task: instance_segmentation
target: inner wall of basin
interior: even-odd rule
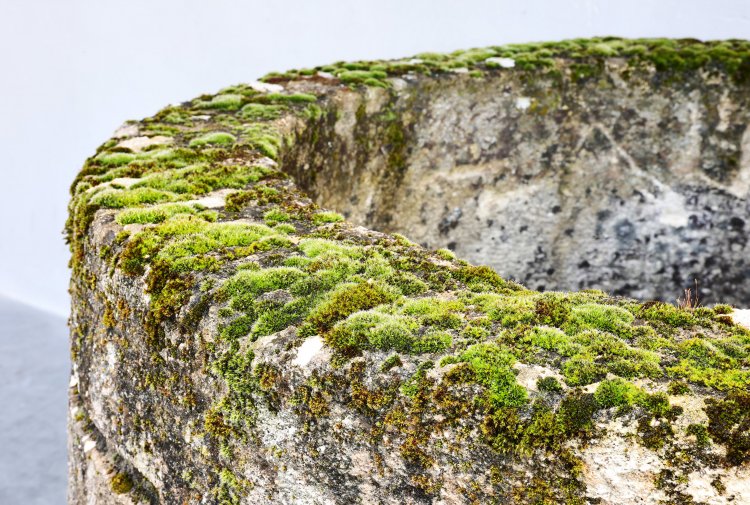
[[[387,232],[397,232],[429,248],[446,248],[472,263],[490,265],[502,275],[537,290],[600,289],[614,295],[674,302],[696,284],[703,304],[721,302],[744,306],[750,304],[750,252],[748,248],[750,205],[750,138],[747,88],[709,86],[699,78],[657,87],[609,78],[586,83],[522,82],[506,73],[479,79],[463,76],[395,82],[394,91],[341,92],[330,100],[333,112],[307,132],[309,146],[288,156],[283,165],[321,205],[339,211],[356,224]]]

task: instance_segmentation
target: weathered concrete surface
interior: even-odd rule
[[[674,298],[697,272],[703,299],[737,301],[748,293],[744,224],[748,219],[746,138],[748,83],[726,46],[685,42],[692,54],[709,54],[697,67],[665,68],[662,59],[634,56],[644,49],[663,55],[665,41],[632,43],[594,39],[586,59],[535,60],[499,49],[387,62],[333,66],[228,88],[126,125],[87,162],[74,184],[68,229],[73,254],[72,375],[70,386],[70,503],[425,504],[484,503],[749,503],[750,495],[750,330],[740,325],[744,313],[722,303],[711,308],[614,297],[597,290],[541,293],[538,286],[600,287],[636,296]],[[530,284],[529,289],[455,257],[449,250],[426,250],[406,238],[356,226],[357,222],[435,246],[444,245]],[[320,209],[307,194],[353,220]]]

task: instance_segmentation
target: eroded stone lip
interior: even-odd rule
[[[386,62],[344,63],[275,75],[161,110],[155,117],[127,123],[88,160],[74,183],[68,230],[73,256],[71,335],[73,367],[70,384],[70,501],[181,503],[396,503],[549,502],[656,503],[691,499],[708,503],[741,503],[750,499],[746,429],[750,422],[748,310],[712,302],[746,300],[747,285],[718,282],[745,267],[748,96],[746,42],[630,41],[609,38],[423,55]],[[688,293],[679,306],[643,299],[666,297],[687,264],[705,269],[698,300]],[[514,269],[528,288],[461,257]],[[543,291],[539,282],[577,281],[570,291]],[[596,281],[613,293],[588,289]]]

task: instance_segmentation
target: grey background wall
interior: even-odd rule
[[[0,202],[0,293],[62,315],[67,312],[67,249],[61,237],[66,211],[68,185],[84,159],[125,119],[149,116],[167,103],[179,101],[238,82],[251,80],[270,71],[342,60],[405,56],[423,51],[444,51],[486,45],[600,35],[717,38],[750,38],[750,3],[745,0],[510,0],[411,0],[340,1],[280,0],[263,2],[246,0],[116,0],[0,0],[0,168],[3,180]]]

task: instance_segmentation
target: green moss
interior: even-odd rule
[[[371,282],[361,282],[356,284],[344,285],[331,294],[328,300],[319,306],[311,315],[309,320],[321,333],[325,333],[332,328],[335,323],[358,311],[366,310],[393,300],[394,295],[379,284]],[[329,343],[334,347],[348,347],[347,342],[335,338]]]
[[[267,121],[279,118],[286,109],[286,107],[279,105],[271,105],[256,103],[249,103],[243,106],[239,114],[240,117],[246,120],[253,121]]]
[[[568,323],[568,331],[578,332],[587,329],[596,329],[626,336],[629,332],[629,328],[635,317],[629,312],[619,307],[596,304],[585,304],[572,308]]]
[[[594,396],[598,404],[604,408],[630,406],[634,404],[643,393],[641,389],[631,383],[621,379],[614,379],[612,380],[605,380],[600,383],[596,390]]]
[[[678,412],[665,394],[648,394],[627,380],[646,377],[668,387],[669,394],[687,394],[698,385],[723,391],[707,407],[709,426],[691,425],[687,431],[701,448],[712,440],[727,446],[727,463],[747,462],[745,390],[750,386],[750,334],[728,323],[729,306],[686,310],[662,303],[612,299],[601,293],[535,293],[502,278],[489,267],[468,265],[446,249],[427,253],[404,237],[376,238],[350,232],[347,224],[319,227],[344,218],[305,204],[279,171],[248,164],[260,154],[292,164],[281,149],[293,136],[282,138],[283,116],[290,113],[319,127],[335,118],[335,112],[313,94],[260,93],[240,84],[179,107],[171,107],[139,124],[141,134],[172,136],[171,144],[133,153],[110,140],[89,160],[74,184],[68,232],[73,244],[76,281],[92,287],[96,279],[85,268],[87,230],[98,209],[115,208],[117,224],[143,224],[96,253],[130,275],[143,275],[152,302],[144,325],[155,357],[179,352],[165,336],[165,321],[187,335],[193,335],[210,302],[220,304],[218,339],[200,344],[207,367],[227,385],[226,394],[211,406],[203,422],[210,448],[225,458],[232,458],[232,441],[251,442],[257,402],[265,402],[272,411],[288,400],[306,420],[306,431],[327,414],[333,389],[349,407],[375,420],[369,436],[375,444],[386,426],[403,440],[397,448],[408,464],[426,470],[433,462],[427,449],[435,438],[434,428],[464,426],[469,419],[481,419],[481,442],[515,457],[536,457],[541,450],[555,455],[548,481],[508,491],[519,502],[564,502],[561,496],[576,496],[580,462],[566,452],[566,441],[593,435],[596,409],[611,408],[636,416],[641,443],[655,449],[671,443],[672,423]],[[607,58],[618,56],[628,63],[628,73],[657,70],[656,84],[693,69],[731,73],[736,79],[750,73],[747,43],[601,39],[505,46],[425,56],[419,61],[341,63],[273,77],[279,80],[329,71],[346,84],[389,87],[388,77],[410,73],[439,74],[461,67],[479,78],[498,72],[516,72],[528,83],[538,76],[588,85],[585,80],[602,78]],[[295,325],[299,338],[320,333],[336,352],[332,376],[313,376],[303,390],[286,391],[281,371],[263,362],[253,368],[253,353],[240,350],[240,343]],[[396,185],[408,159],[409,127],[395,111],[377,117],[387,156],[388,180]],[[539,394],[530,395],[517,383],[513,369],[515,359],[559,370],[572,388],[601,381],[594,394],[570,391],[551,376],[538,381]],[[235,189],[222,212],[207,211],[186,202],[224,187]],[[216,494],[231,502],[239,500],[244,483],[225,468]],[[365,360],[349,360],[356,355],[382,362],[380,379],[391,381],[382,388],[365,376]],[[148,376],[146,385],[167,391],[170,379],[161,371]],[[494,69],[488,57],[514,58],[515,69]],[[433,493],[440,484],[424,475],[413,485]],[[215,221],[262,217],[268,226]],[[101,318],[112,327],[119,313],[106,306]],[[357,112],[358,120],[376,120],[362,106]],[[436,359],[446,368],[428,374]],[[416,361],[418,371],[400,383]],[[215,280],[236,273],[217,289]],[[129,187],[117,178],[137,178]],[[207,123],[192,117],[199,115],[211,117]]]
[[[555,377],[548,376],[538,379],[537,384],[537,388],[541,391],[553,393],[560,393],[563,391],[563,387]]]
[[[174,201],[177,197],[171,193],[150,188],[134,188],[129,190],[106,189],[95,194],[90,200],[91,204],[101,207],[116,208],[132,207],[145,204],[151,204]]]
[[[215,96],[209,101],[200,101],[195,105],[199,108],[230,110],[235,110],[239,108],[243,101],[243,95],[239,94],[225,93],[227,94],[220,94]]]
[[[243,270],[238,272],[228,280],[224,287],[227,293],[233,297],[248,296],[257,296],[263,293],[275,290],[289,287],[295,282],[305,277],[307,275],[297,268],[285,267],[275,267],[254,271]]]
[[[729,391],[725,399],[707,399],[705,411],[709,419],[708,432],[713,440],[725,446],[727,460],[730,464],[738,466],[750,462],[750,394],[745,390]]]
[[[260,95],[255,98],[256,101],[275,103],[308,103],[317,101],[317,97],[311,94],[303,93],[284,94],[278,93],[269,93],[264,95]]]
[[[135,154],[123,152],[105,152],[96,156],[95,160],[102,165],[110,167],[114,167],[128,164],[129,163],[137,158]]]
[[[290,215],[283,211],[277,208],[275,208],[268,211],[264,214],[264,221],[270,226],[290,220]]]
[[[487,266],[476,266],[466,265],[454,272],[454,277],[466,284],[469,289],[473,291],[492,291],[504,293],[518,291],[522,289],[518,284],[503,279],[493,270]]]
[[[116,215],[116,222],[121,225],[136,223],[139,224],[160,223],[173,216],[180,214],[195,214],[198,209],[194,206],[183,204],[164,204],[145,208],[132,208],[124,210]]]
[[[687,434],[695,437],[696,441],[696,445],[699,447],[707,447],[711,442],[711,438],[708,431],[707,427],[703,425],[699,424],[691,424],[687,427],[686,432]]]
[[[276,129],[268,125],[260,123],[256,123],[245,127],[242,131],[241,144],[249,146],[257,150],[266,156],[272,159],[277,159],[282,140]]]
[[[192,147],[201,147],[209,145],[217,145],[221,146],[226,145],[230,145],[236,142],[237,138],[233,135],[226,132],[212,132],[200,136],[190,141],[189,146]]]
[[[110,484],[112,491],[116,494],[125,494],[130,492],[133,488],[133,483],[131,478],[126,473],[120,472],[114,475],[110,480]]]
[[[583,355],[578,355],[568,360],[564,363],[561,371],[565,377],[567,384],[571,386],[584,386],[601,380],[606,374],[606,367],[596,362],[592,357]]]
[[[444,359],[443,363],[468,363],[474,373],[477,382],[483,385],[487,390],[486,400],[495,408],[504,407],[515,407],[524,405],[528,401],[526,389],[519,385],[511,368],[515,360],[512,354],[497,344],[489,343],[479,343],[471,346],[455,358]]]
[[[393,354],[395,355],[390,356],[382,363],[381,367],[381,371],[386,372],[394,368],[402,366],[402,360],[398,354]]]
[[[670,304],[659,302],[645,303],[639,312],[639,316],[648,321],[654,323],[661,328],[689,327],[695,325],[695,320],[692,314],[688,310],[679,308]]]
[[[339,222],[344,220],[344,217],[339,214],[335,212],[326,211],[314,214],[312,220],[315,225],[320,225],[328,223],[334,223]]]

